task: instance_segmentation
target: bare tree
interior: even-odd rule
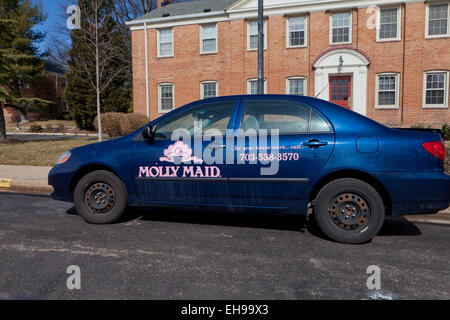
[[[117,17],[122,21],[126,21],[134,19],[140,16],[148,13],[156,7],[156,0],[115,0],[115,5]]]
[[[101,102],[100,96],[104,89],[115,79],[131,68],[131,60],[126,59],[123,48],[116,48],[113,44],[118,42],[113,38],[121,35],[121,32],[111,32],[111,28],[121,28],[114,20],[111,0],[91,0],[89,1],[79,1],[82,19],[81,29],[72,31],[72,41],[76,41],[82,45],[83,49],[76,52],[72,49],[70,52],[71,59],[77,60],[77,65],[81,66],[83,72],[75,72],[71,73],[81,82],[85,82],[96,91],[98,127],[99,141],[102,141]],[[120,61],[120,67],[113,69],[110,68],[112,61]],[[95,65],[90,64],[95,60]]]

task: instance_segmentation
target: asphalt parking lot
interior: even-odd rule
[[[380,234],[370,243],[363,245],[344,245],[325,240],[314,227],[306,225],[303,218],[248,214],[164,210],[150,211],[132,210],[120,223],[106,226],[88,225],[76,214],[72,204],[55,201],[46,196],[0,193],[0,298],[49,299],[418,299],[450,299],[450,226],[434,224],[412,223],[403,218],[388,219]],[[370,290],[366,288],[367,268],[372,264],[381,268],[381,290]],[[67,268],[72,265],[79,266],[81,271],[81,289],[69,290],[66,285]]]

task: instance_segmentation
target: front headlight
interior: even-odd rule
[[[67,152],[66,152],[59,157],[56,163],[58,166],[58,164],[62,164],[66,162],[70,157],[71,156],[71,152],[69,151]]]

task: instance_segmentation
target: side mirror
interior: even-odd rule
[[[142,135],[145,141],[153,142],[155,137],[156,126],[154,125],[150,125],[145,127],[144,127],[142,131]]]

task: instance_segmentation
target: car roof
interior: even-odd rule
[[[175,109],[159,118],[160,119],[170,116],[175,112],[189,108],[205,102],[222,101],[233,99],[240,99],[244,98],[257,99],[262,99],[287,100],[303,102],[317,110],[330,121],[336,130],[352,131],[348,124],[352,124],[356,131],[362,128],[368,129],[370,128],[375,129],[386,128],[385,126],[363,115],[325,100],[313,97],[282,94],[265,94],[261,95],[257,94],[249,94],[245,95],[232,95],[215,97],[194,101],[176,109]]]

